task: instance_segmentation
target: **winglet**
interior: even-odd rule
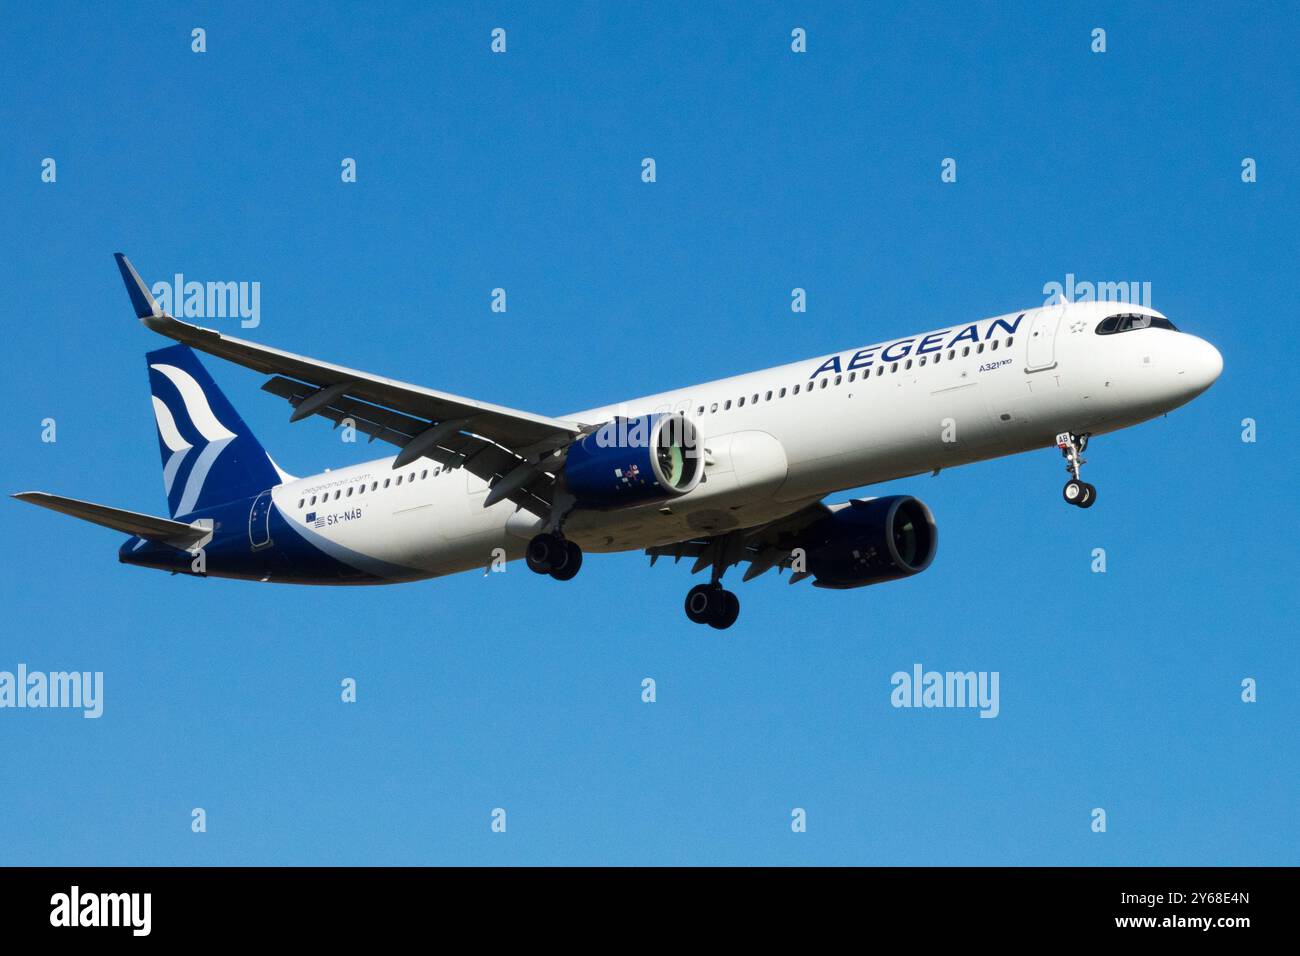
[[[138,318],[142,320],[159,317],[164,315],[146,285],[125,255],[115,252],[114,257],[121,273],[127,291]]]

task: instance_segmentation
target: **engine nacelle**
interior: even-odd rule
[[[912,496],[889,496],[875,499],[856,499],[833,507],[832,513],[806,530],[801,537],[807,556],[807,569],[815,575],[814,585],[824,588],[845,589],[865,586],[918,574],[929,566],[937,550],[937,527],[928,506]]]
[[[701,480],[704,464],[695,426],[681,414],[655,413],[633,418],[616,418],[569,446],[563,471],[565,486],[583,508],[615,508],[683,495],[694,489]]]

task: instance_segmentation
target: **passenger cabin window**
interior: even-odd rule
[[[1150,327],[1165,329],[1171,331],[1178,331],[1171,321],[1162,317],[1131,313],[1123,313],[1110,316],[1102,320],[1096,328],[1096,334],[1103,335],[1119,333]]]

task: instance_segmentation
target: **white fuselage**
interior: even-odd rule
[[[565,534],[590,552],[639,549],[761,524],[793,512],[828,493],[1048,446],[1059,432],[1100,434],[1135,424],[1178,407],[1208,388],[1221,369],[1221,358],[1209,343],[1181,332],[1152,327],[1108,336],[1094,333],[1100,319],[1123,311],[1160,315],[1144,307],[1115,303],[1075,303],[1027,310],[562,416],[588,425],[663,410],[681,411],[696,425],[706,458],[704,481],[684,496],[608,511],[575,510],[565,525]],[[277,509],[314,544],[350,563],[398,581],[486,567],[494,558],[516,559],[544,522],[506,500],[485,509],[486,483],[463,469],[446,469],[425,458],[394,472],[390,457],[287,482],[272,492]]]

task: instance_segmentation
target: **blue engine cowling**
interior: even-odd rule
[[[704,471],[695,427],[681,414],[655,413],[633,418],[617,417],[569,446],[563,471],[565,486],[583,508],[613,508],[684,495],[698,485]]]
[[[836,589],[855,588],[911,576],[925,570],[933,560],[937,547],[937,527],[928,506],[912,496],[889,496],[872,499],[857,499],[834,507],[832,513],[805,530],[800,536],[807,555],[807,569],[815,575],[815,586]]]

